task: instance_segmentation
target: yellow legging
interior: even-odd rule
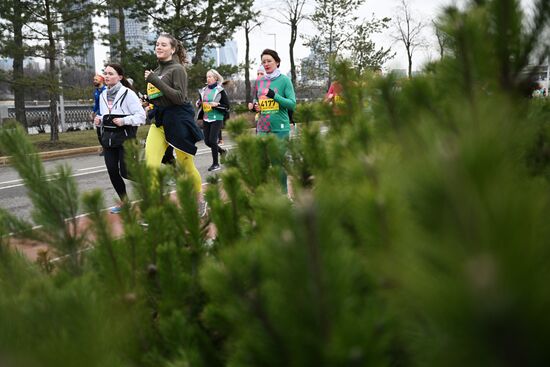
[[[157,127],[154,124],[150,127],[146,141],[145,154],[146,163],[149,167],[158,168],[161,166],[162,159],[169,144],[166,141],[163,127]],[[184,152],[175,148],[176,156],[176,160],[193,182],[194,187],[197,193],[200,193],[202,189],[202,183],[200,174],[195,165],[193,155]]]

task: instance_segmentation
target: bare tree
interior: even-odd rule
[[[408,77],[412,77],[412,60],[414,52],[420,47],[426,46],[426,42],[422,35],[422,32],[426,25],[424,22],[414,19],[411,9],[407,0],[400,0],[394,19],[393,20],[394,27],[398,33],[392,36],[395,41],[402,42],[407,52],[408,64]]]
[[[449,44],[449,41],[448,36],[441,27],[441,26],[436,20],[432,20],[432,25],[434,29],[435,35],[437,40],[440,59],[443,59],[444,56]]]
[[[245,34],[246,47],[245,52],[245,84],[246,92],[245,99],[246,103],[252,102],[251,94],[250,71],[250,41],[249,36],[253,29],[254,29],[262,23],[259,19],[260,12],[252,9],[252,7],[254,4],[254,0],[245,0],[244,3],[243,8],[246,14],[246,17],[242,26],[244,30]]]
[[[290,36],[289,50],[291,70],[291,78],[293,85],[296,85],[296,70],[294,58],[294,48],[298,35],[298,25],[307,17],[304,11],[304,7],[308,0],[285,0],[283,5],[274,9],[277,14],[273,19],[282,24],[288,25],[291,31]]]

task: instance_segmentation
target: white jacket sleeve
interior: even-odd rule
[[[124,101],[124,110],[129,111],[128,116],[124,117],[124,125],[130,125],[137,126],[145,124],[146,118],[145,110],[142,106],[139,98],[136,93],[131,90],[128,90],[128,93]]]

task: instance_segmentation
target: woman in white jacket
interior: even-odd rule
[[[101,128],[101,142],[103,146],[105,162],[111,182],[122,203],[127,196],[125,184],[123,178],[128,179],[124,158],[124,150],[123,143],[128,139],[136,137],[137,127],[145,123],[146,116],[140,100],[125,77],[123,69],[119,64],[107,64],[104,71],[105,84],[107,88],[100,96],[100,110],[94,121],[95,125]],[[112,214],[121,212],[121,206],[117,205],[111,209]]]

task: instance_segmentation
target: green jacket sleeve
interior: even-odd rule
[[[276,93],[274,97],[274,100],[280,104],[280,105],[289,110],[294,110],[296,106],[296,101],[294,89],[292,84],[290,80],[287,80],[284,87],[283,94],[284,92],[284,98],[280,93]]]

